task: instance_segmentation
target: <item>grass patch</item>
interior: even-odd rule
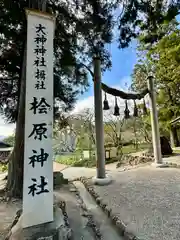
[[[67,165],[70,165],[76,167],[92,167],[96,166],[96,161],[95,157],[90,160],[91,159],[82,159],[81,155],[78,153],[70,155],[60,155],[56,157],[56,162]]]
[[[145,150],[149,148],[149,144],[143,143],[145,144],[141,144],[139,145],[137,151],[136,148],[135,149],[134,145],[124,146],[122,150],[123,154],[128,154],[138,152]]]
[[[56,162],[58,162],[62,164],[68,165],[72,165],[77,162],[79,162],[81,158],[81,154],[80,153],[76,153],[75,151],[75,153],[64,155],[57,155],[56,158]]]
[[[2,173],[8,171],[8,164],[0,164],[0,173]]]
[[[176,149],[172,151],[174,152],[172,153],[179,154],[180,154],[180,150]]]
[[[60,156],[59,155],[56,159],[56,162],[63,164],[68,165],[75,167],[84,167],[91,168],[96,167],[96,158],[94,157],[91,159],[85,159],[79,160],[81,159],[77,160],[73,159],[71,155],[68,159],[68,155],[67,158],[64,158],[64,155],[63,158]],[[119,160],[116,158],[113,158],[106,160],[106,164],[110,164],[111,163],[116,162]]]
[[[60,155],[56,156],[56,162],[63,164],[72,166],[77,167],[90,167],[88,168],[96,167],[96,159],[94,155],[91,159],[83,159],[81,154],[80,152],[76,152],[71,154],[65,155]],[[131,145],[123,147],[123,154],[128,154],[137,152],[133,145]],[[119,161],[117,157],[113,157],[110,159],[106,160],[106,164],[110,164],[111,163]],[[141,144],[139,147],[138,152],[144,150],[148,148],[148,145],[146,144]]]

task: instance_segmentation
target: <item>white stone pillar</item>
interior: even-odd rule
[[[52,145],[53,123],[53,42],[55,22],[54,16],[34,10],[27,9],[27,57],[26,80],[26,91],[25,114],[25,132],[24,165],[23,203],[23,213],[22,224],[23,228],[28,228],[36,225],[48,223],[53,221],[53,156]]]

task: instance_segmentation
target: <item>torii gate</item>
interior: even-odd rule
[[[148,84],[148,88],[142,92],[138,94],[126,93],[109,87],[101,82],[101,63],[99,57],[94,57],[94,73],[86,66],[85,67],[89,70],[94,81],[94,100],[95,116],[96,136],[96,140],[97,162],[97,176],[93,178],[94,184],[105,185],[111,183],[111,176],[106,175],[105,168],[105,162],[104,139],[103,119],[102,96],[102,88],[106,93],[110,93],[113,89],[114,94],[112,95],[120,97],[124,99],[139,99],[143,98],[147,94],[149,94],[150,110],[151,121],[152,133],[152,138],[154,154],[155,161],[152,165],[156,167],[163,167],[164,165],[162,159],[160,140],[159,126],[158,121],[158,115],[156,105],[156,95],[154,87],[154,80],[153,76],[147,76]]]

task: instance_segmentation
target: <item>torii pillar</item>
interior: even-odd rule
[[[92,179],[94,183],[94,184],[101,185],[105,185],[109,184],[112,180],[110,176],[106,175],[105,166],[105,157],[104,138],[104,132],[103,117],[102,98],[101,79],[101,66],[100,58],[98,57],[94,57],[94,102],[95,120],[96,140],[96,147],[97,167],[97,176]]]
[[[155,160],[153,164],[152,165],[156,167],[163,167],[166,165],[164,164],[163,163],[161,150],[160,137],[159,129],[158,116],[156,102],[156,94],[154,86],[154,80],[153,76],[148,76],[148,85],[149,93],[150,111],[151,120],[152,136],[153,148],[154,154],[154,158]]]

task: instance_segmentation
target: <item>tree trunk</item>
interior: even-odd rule
[[[171,143],[171,147],[178,147],[179,145],[179,141],[177,132],[177,128],[176,127],[172,127],[170,130],[170,137]]]
[[[11,155],[9,161],[8,176],[7,189],[9,198],[10,197],[22,197],[23,182],[23,178],[24,158],[24,135],[25,115],[25,93],[26,73],[26,45],[25,45],[23,58],[22,69],[21,79],[20,92],[19,105],[17,122],[16,124],[15,143],[14,148]]]
[[[134,146],[137,152],[139,146],[138,145],[138,138],[137,133],[136,122],[136,118],[135,116],[133,123],[133,130],[135,139],[134,142]]]
[[[118,162],[119,160],[120,162],[123,155],[123,153],[122,149],[123,145],[121,144],[119,144],[116,149],[116,157],[118,158]]]

